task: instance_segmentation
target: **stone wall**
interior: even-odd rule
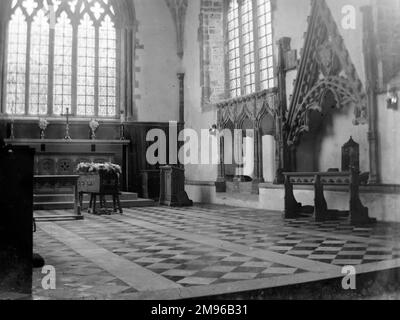
[[[223,0],[201,0],[200,6],[201,5],[199,18],[200,20],[199,32],[200,48],[201,78],[202,96],[202,107],[206,109],[212,107],[213,104],[225,98],[224,42],[223,31]]]
[[[165,1],[155,0],[132,0],[135,6],[136,16],[138,23],[135,53],[136,60],[135,71],[135,101],[139,121],[178,121],[179,117],[179,106],[178,102],[179,90],[177,74],[180,70],[180,62],[176,50],[176,33],[173,19]]]

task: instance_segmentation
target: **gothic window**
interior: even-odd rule
[[[274,79],[273,52],[271,5],[270,0],[229,0],[226,17],[226,29],[228,81],[229,94],[231,98],[247,95],[258,91],[273,88],[275,84]]]
[[[117,78],[117,51],[121,40],[117,37],[116,18],[112,0],[12,0],[8,31],[7,80],[6,114],[34,116],[60,116],[68,110],[78,117],[90,117],[95,116],[113,118],[118,115]]]
[[[7,95],[8,99],[7,108],[7,113],[11,113],[20,115],[25,113],[26,71],[26,57],[27,53],[26,49],[27,45],[27,25],[26,18],[21,9],[22,8],[17,8],[12,16],[9,26],[8,58],[8,72]]]

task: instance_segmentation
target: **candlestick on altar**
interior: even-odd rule
[[[121,113],[120,122],[120,140],[125,140],[124,133],[125,133],[124,130],[124,111],[121,110],[120,115]]]
[[[16,109],[15,100],[12,104],[11,116],[10,133],[10,139],[13,140],[15,139],[14,130],[14,116]]]
[[[65,135],[64,139],[67,140],[72,140],[70,136],[69,129],[69,117],[70,115],[69,110],[71,109],[67,108],[66,109],[66,114],[62,114],[62,116],[66,116],[66,120]]]

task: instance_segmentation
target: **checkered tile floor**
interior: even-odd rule
[[[104,267],[101,260],[126,261],[133,267],[143,269],[149,279],[153,276],[165,280],[165,286],[171,290],[200,288],[203,295],[208,289],[210,295],[217,288],[228,293],[234,283],[235,291],[242,285],[248,289],[249,285],[279,279],[288,283],[301,281],[302,275],[312,273],[315,262],[327,272],[338,266],[349,265],[355,266],[400,259],[400,226],[395,224],[380,224],[358,228],[351,226],[345,219],[323,223],[315,223],[310,216],[295,220],[284,220],[281,214],[267,211],[209,205],[186,208],[153,207],[149,208],[126,209],[124,215],[102,216],[85,215],[85,221],[51,222],[40,223],[34,239],[36,251],[43,255],[47,263],[57,268],[57,288],[54,292],[41,289],[42,274],[36,271],[34,275],[34,293],[36,298],[119,299],[140,297],[139,293],[144,290],[127,283],[124,270]],[[106,251],[106,257],[94,258],[79,251],[79,241],[71,247],[57,232],[51,231],[54,226]],[[61,211],[51,211],[52,215],[66,213]]]

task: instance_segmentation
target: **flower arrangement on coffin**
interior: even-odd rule
[[[121,166],[109,162],[105,163],[91,163],[83,162],[78,164],[77,168],[77,172],[80,173],[113,173],[118,175],[122,175],[122,171]]]
[[[89,122],[89,126],[91,130],[91,139],[95,140],[96,139],[96,135],[95,134],[100,125],[98,121],[94,119],[93,119]]]
[[[122,173],[121,167],[119,165],[107,162],[108,163],[91,163],[83,162],[78,164],[76,170],[80,177],[79,182],[79,186],[80,192],[91,192],[102,193],[109,192],[114,193],[119,192],[119,178]]]
[[[40,138],[43,139],[45,138],[45,131],[47,128],[49,124],[48,120],[43,118],[40,118],[39,121],[38,125],[40,130]]]

